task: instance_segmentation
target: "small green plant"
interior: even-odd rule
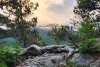
[[[80,40],[78,44],[78,48],[81,53],[91,53],[100,52],[100,44],[98,42],[96,36],[93,34],[94,32],[97,33],[95,32],[97,27],[96,28],[95,22],[94,22],[90,20],[86,20],[82,22],[81,23],[80,27],[78,31],[80,35]]]
[[[97,44],[97,42],[95,38],[90,38],[92,39],[87,39],[81,42],[80,41],[79,50],[81,53],[91,53],[100,52],[100,44]]]
[[[68,39],[71,44],[72,47],[73,45],[73,47],[78,49],[80,51],[78,52],[85,53],[93,53],[100,52],[100,44],[98,40],[99,35],[97,38],[96,32],[97,34],[98,32],[97,33],[98,27],[95,21],[94,21],[87,19],[88,20],[83,20],[80,24],[80,26],[77,31],[75,31],[71,33],[68,35]]]
[[[15,65],[16,61],[17,54],[23,49],[19,46],[18,45],[14,46],[8,46],[10,47],[6,46],[2,46],[4,45],[0,46],[0,66],[3,67],[10,67],[14,65]]]
[[[8,67],[4,62],[0,62],[0,67]]]
[[[78,67],[76,63],[69,60],[67,63],[68,64],[64,67]]]

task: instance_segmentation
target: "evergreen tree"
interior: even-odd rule
[[[96,10],[100,11],[100,0],[77,0],[77,5],[74,10],[74,14],[75,13],[81,16],[83,19],[90,18],[90,12],[95,10],[98,11]],[[96,20],[100,19],[99,18],[99,16],[96,16]],[[94,19],[93,18],[93,20],[94,20]]]
[[[82,22],[81,21],[80,27],[78,31],[78,32],[80,36],[80,40],[78,44],[78,48],[80,52],[85,53],[89,53],[100,52],[100,45],[97,40],[97,39],[94,34],[94,33],[96,29],[96,27],[95,22],[94,22],[90,20],[86,20]]]
[[[5,10],[7,12],[8,16],[6,16],[2,14],[0,16],[1,20],[0,18],[0,24],[6,24],[8,28],[9,27],[11,29],[11,33],[13,33],[13,36],[17,38],[20,42],[24,44],[25,47],[26,45],[32,43],[33,41],[30,42],[30,38],[28,34],[31,32],[30,29],[32,27],[36,26],[37,20],[37,19],[38,18],[34,17],[29,21],[26,20],[27,17],[27,20],[29,15],[33,15],[33,11],[36,10],[39,5],[37,4],[39,3],[34,3],[29,0],[0,0],[0,9]],[[9,17],[14,16],[11,18]]]
[[[100,41],[97,40],[100,35],[99,36],[100,32],[100,23],[97,22],[100,22],[100,20],[98,20],[100,16],[98,15],[100,14],[96,15],[96,17],[95,15],[95,12],[93,11],[97,11],[99,13],[100,9],[100,0],[77,0],[77,5],[74,10],[74,13],[80,15],[80,16],[82,19],[81,24],[80,22],[80,26],[77,32],[79,33],[77,35],[79,36],[79,40],[77,44],[78,46],[79,51],[83,53],[91,53],[100,51],[100,46],[99,48],[100,44],[98,42]],[[91,12],[94,12],[93,17],[94,15],[95,17],[95,18],[91,18]]]

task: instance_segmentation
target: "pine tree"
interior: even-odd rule
[[[75,0],[77,1],[77,5],[74,10],[74,13],[79,15],[84,19],[90,18],[90,12],[95,10],[97,10],[95,11],[100,10],[100,0]],[[96,20],[96,22],[99,18],[99,16],[95,16],[98,18],[94,19],[92,20]]]
[[[29,30],[32,26],[34,28],[35,27],[37,22],[37,18],[35,17],[34,17],[29,21],[25,20],[29,18],[26,16],[33,15],[33,11],[35,11],[39,5],[38,4],[38,3],[31,2],[30,0],[0,0],[0,9],[1,9],[6,11],[8,15],[6,16],[1,14],[0,24],[4,24],[11,29],[11,33],[13,33],[13,36],[17,38],[20,42],[24,44],[25,47],[27,44],[30,44],[30,38],[28,34],[28,33],[32,32]],[[9,17],[14,16],[11,18]]]

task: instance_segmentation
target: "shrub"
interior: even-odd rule
[[[69,60],[67,63],[68,64],[64,67],[78,67],[78,65],[76,63]]]
[[[8,67],[4,62],[0,62],[0,67]]]
[[[0,66],[3,67],[8,67],[6,66],[11,67],[16,63],[16,58],[17,54],[23,49],[19,46],[9,46],[11,47],[5,46],[0,46]]]
[[[94,22],[90,20],[86,20],[82,22],[81,21],[80,27],[78,31],[80,35],[80,40],[78,44],[78,48],[81,53],[91,53],[100,52],[100,45],[97,40],[97,39],[93,33],[95,32],[96,34],[96,31],[95,31],[97,27],[96,28],[95,22]]]
[[[97,40],[99,36],[95,34],[97,33],[98,35],[97,29],[98,31],[98,25],[97,27],[96,22],[92,21],[88,19],[89,20],[83,20],[80,24],[80,26],[77,31],[74,31],[68,35],[68,39],[71,44],[71,46],[73,46],[75,48],[79,49],[79,52],[84,53],[91,53],[100,52],[100,45],[98,40],[97,42]]]
[[[91,53],[100,52],[100,44],[97,44],[96,38],[90,38],[92,39],[87,39],[81,42],[80,41],[79,50],[81,53]]]
[[[66,26],[56,27],[57,26],[53,27],[52,30],[47,34],[53,39],[54,39],[57,44],[60,44],[61,41],[65,41],[66,39],[67,34],[66,36],[67,32],[66,28],[68,28]]]

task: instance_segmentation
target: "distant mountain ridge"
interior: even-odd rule
[[[39,25],[36,27],[56,27],[54,26],[59,27],[63,25],[55,24],[49,24],[47,25]]]

